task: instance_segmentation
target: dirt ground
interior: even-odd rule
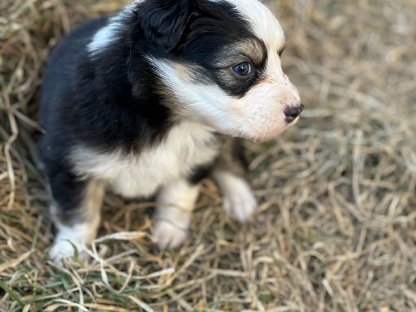
[[[45,178],[36,166],[34,138],[39,129],[36,123],[36,100],[42,66],[49,50],[65,32],[87,19],[114,12],[128,1],[93,0],[75,1],[47,0],[1,0],[0,8],[0,311],[323,311],[362,311],[395,312],[416,311],[416,78],[416,0],[346,1],[321,0],[271,1],[267,2],[279,18],[287,34],[287,49],[283,57],[284,67],[300,91],[307,108],[300,122],[277,140],[263,145],[247,143],[247,152],[251,160],[250,178],[261,206],[255,218],[250,224],[241,225],[225,217],[221,209],[221,199],[214,184],[206,180],[194,217],[191,234],[185,245],[177,251],[160,251],[149,239],[152,202],[126,202],[114,195],[106,198],[100,237],[93,246],[91,254],[95,260],[88,263],[71,262],[62,272],[47,261],[46,253],[51,244],[53,228],[45,212],[49,199]]]

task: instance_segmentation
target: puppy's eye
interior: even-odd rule
[[[234,72],[235,73],[240,76],[246,76],[252,73],[253,70],[252,65],[250,62],[242,62],[232,67],[232,68]]]

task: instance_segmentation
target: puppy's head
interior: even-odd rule
[[[285,38],[283,30],[274,15],[263,4],[256,0],[145,0],[138,4],[136,13],[141,22],[141,27],[151,52],[146,55],[162,81],[162,91],[168,99],[173,110],[178,114],[205,124],[224,134],[255,140],[266,140],[275,137],[297,121],[303,108],[298,91],[281,69],[281,56],[285,46]]]

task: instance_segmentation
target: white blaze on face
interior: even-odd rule
[[[267,46],[274,49],[276,53],[284,44],[285,38],[284,32],[280,24],[272,12],[263,4],[257,0],[224,0],[233,5],[241,16],[243,18],[249,22],[255,35],[260,39],[262,39]],[[211,0],[214,2],[218,2],[218,0]]]

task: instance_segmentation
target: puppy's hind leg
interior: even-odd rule
[[[83,251],[87,244],[91,243],[96,236],[100,220],[100,211],[105,189],[102,182],[94,180],[85,180],[81,181],[69,173],[61,172],[50,179],[54,202],[50,208],[50,212],[55,225],[58,231],[55,238],[54,244],[49,252],[49,256],[58,266],[62,266],[62,260],[66,258],[72,258],[78,251],[82,259],[84,256]]]
[[[230,139],[226,138],[223,151],[216,164],[213,172],[213,176],[220,189],[223,196],[223,205],[224,209],[229,216],[241,222],[244,222],[250,219],[257,207],[257,201],[250,186],[245,177],[247,172],[247,162],[244,156],[242,144],[236,139]]]

